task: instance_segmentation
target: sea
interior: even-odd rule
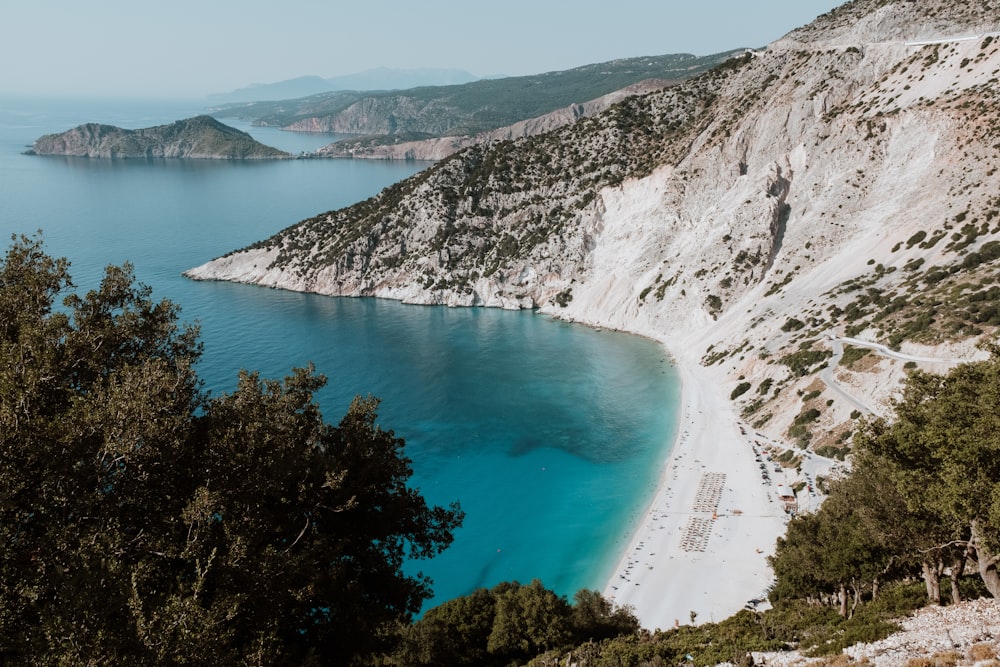
[[[434,595],[423,608],[505,581],[537,580],[569,599],[579,588],[603,589],[652,497],[677,430],[678,376],[662,346],[641,337],[568,323],[535,313],[406,305],[386,300],[328,297],[219,282],[197,282],[181,277],[184,270],[261,239],[304,218],[358,202],[428,167],[429,163],[350,160],[297,160],[254,162],[190,160],[107,160],[23,155],[37,137],[94,121],[133,129],[163,124],[205,112],[204,102],[192,100],[35,99],[0,97],[0,233],[6,248],[12,235],[41,233],[48,253],[69,259],[74,282],[81,291],[96,287],[106,266],[131,262],[139,281],[181,306],[181,320],[199,325],[205,352],[198,371],[213,396],[232,391],[240,369],[259,370],[265,378],[280,378],[311,362],[330,382],[317,396],[327,422],[336,423],[357,394],[380,398],[379,424],[406,440],[405,453],[413,461],[412,483],[432,505],[458,501],[467,516],[450,547],[434,559],[408,563],[405,570],[432,578]],[[289,132],[222,118],[266,144],[294,153],[313,150],[338,138],[334,135]]]

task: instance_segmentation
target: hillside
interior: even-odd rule
[[[379,135],[340,140],[320,148],[310,155],[316,157],[404,160],[440,160],[458,151],[475,145],[523,138],[552,131],[581,119],[601,113],[614,104],[630,96],[664,88],[677,83],[660,79],[648,79],[585,102],[573,104],[540,116],[519,121],[513,124],[492,130],[469,135],[424,138],[415,134]]]
[[[844,651],[849,660],[865,661],[873,667],[895,667],[920,664],[985,665],[995,664],[1000,648],[997,638],[1000,634],[1000,607],[985,598],[947,607],[928,607],[900,621],[901,630],[888,638],[873,642],[856,644]],[[755,663],[778,667],[788,667],[815,664],[816,658],[807,657],[796,651],[786,652],[760,652],[753,655]]]
[[[430,86],[405,90],[375,92],[341,91],[310,96],[303,99],[221,106],[212,112],[219,117],[236,116],[261,125],[282,127],[291,130],[367,135],[410,135],[422,138],[469,135],[490,131],[605,95],[647,79],[683,80],[700,73],[722,61],[729,53],[702,57],[685,54],[676,54],[619,60],[537,75],[476,81],[453,86]]]
[[[163,158],[235,159],[271,159],[292,157],[287,153],[261,144],[246,133],[223,124],[211,117],[203,115],[161,126],[132,130],[94,123],[85,124],[59,134],[46,135],[37,139],[28,154],[41,155],[60,155],[99,158],[127,159]]]
[[[942,2],[853,1],[756,53],[731,58],[715,70],[677,86],[625,100],[602,114],[540,136],[473,147],[361,204],[303,221],[254,246],[196,269],[189,274],[335,295],[376,296],[418,303],[539,309],[558,316],[671,340],[670,349],[717,369],[727,393],[743,380],[752,386],[738,401],[747,420],[770,435],[842,450],[856,410],[817,381],[820,368],[833,352],[823,338],[829,332],[847,333],[905,347],[955,345],[948,358],[972,354],[968,345],[1000,322],[994,292],[1000,254],[1000,199],[995,193],[998,51],[996,14]],[[902,374],[901,365],[851,355],[835,373],[858,389],[876,410],[882,410]],[[812,408],[820,414],[795,423]]]

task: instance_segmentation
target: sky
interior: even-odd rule
[[[619,58],[677,53],[710,54],[737,48],[762,46],[837,6],[845,0],[507,0],[485,3],[472,0],[137,0],[0,0],[0,95],[159,97],[200,98],[213,93],[225,93],[253,83],[271,83],[306,75],[332,76],[350,74],[377,67],[462,69],[478,76],[514,76],[560,70]]]

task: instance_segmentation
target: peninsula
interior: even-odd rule
[[[56,155],[111,159],[179,158],[233,160],[283,159],[292,157],[289,153],[261,144],[246,133],[226,125],[205,114],[165,125],[132,130],[96,123],[86,123],[62,133],[45,135],[36,140],[27,155]]]

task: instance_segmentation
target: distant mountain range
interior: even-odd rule
[[[404,69],[394,69],[379,67],[352,74],[325,78],[313,75],[300,77],[267,84],[255,83],[230,92],[210,95],[209,99],[213,104],[281,100],[299,98],[333,91],[350,90],[354,91],[397,90],[425,86],[446,86],[467,83],[481,78],[463,70],[430,68]]]

